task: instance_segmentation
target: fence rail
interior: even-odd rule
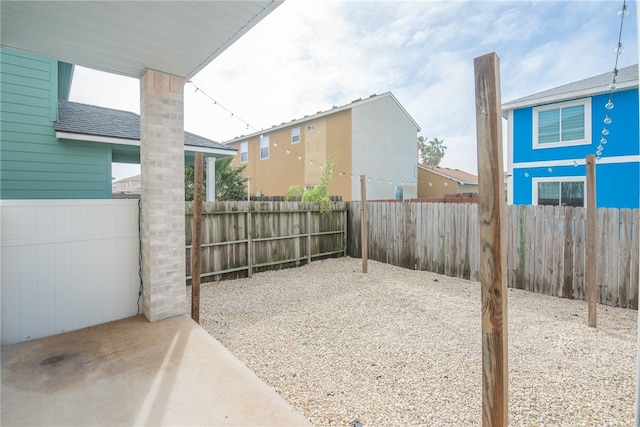
[[[411,269],[426,270],[471,280],[479,280],[479,243],[477,205],[413,202],[392,202],[367,202],[368,223],[368,252],[371,259]],[[585,269],[586,213],[584,208],[537,206],[507,206],[507,244],[508,286],[559,297],[578,299],[585,299]],[[598,249],[597,269],[598,303],[637,309],[638,301],[640,209],[597,209],[597,227]],[[349,202],[348,255],[356,257],[361,256],[360,239],[360,202]]]
[[[345,202],[334,202],[330,214],[320,214],[317,204],[306,202],[242,202],[207,202],[203,204],[201,278],[207,280],[251,276],[253,272],[295,266],[310,262],[315,259],[338,255],[346,256],[347,242],[347,211]],[[192,218],[193,206],[191,202],[186,203],[186,258],[187,280],[191,280],[191,254]]]

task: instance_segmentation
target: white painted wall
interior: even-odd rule
[[[1,344],[6,345],[64,332],[136,315],[139,284],[138,267],[139,241],[137,200],[1,200],[0,205],[1,279]]]
[[[357,175],[365,174],[367,178],[367,185],[366,192],[368,200],[383,199],[395,199],[396,185],[415,186],[417,182],[417,129],[413,122],[391,96],[380,95],[360,105],[356,106],[352,109],[352,169],[354,176],[352,183],[352,200],[360,200],[360,182]]]

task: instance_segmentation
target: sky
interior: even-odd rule
[[[221,142],[340,105],[374,94],[392,92],[422,129],[418,136],[443,139],[447,148],[441,166],[477,173],[473,59],[494,51],[500,57],[501,95],[504,102],[613,70],[620,23],[617,13],[622,8],[622,1],[411,1],[333,1],[287,0],[191,79],[202,91],[189,84],[185,85],[185,130]],[[70,95],[72,101],[131,111],[139,113],[139,80],[76,67]],[[628,2],[629,16],[624,19],[622,41],[625,51],[619,58],[618,68],[638,63],[637,2]],[[139,173],[139,167],[114,166],[114,178],[119,179]]]

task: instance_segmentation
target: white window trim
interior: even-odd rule
[[[533,149],[542,149],[563,147],[583,145],[591,145],[591,139],[592,122],[591,111],[591,98],[586,98],[580,100],[558,103],[532,108],[533,120]],[[559,109],[577,105],[584,105],[585,125],[584,130],[585,138],[581,140],[575,140],[563,142],[543,143],[542,144],[538,143],[538,112]]]
[[[269,135],[261,135],[260,138],[260,154],[259,156],[260,160],[266,160],[270,158],[270,139]],[[262,152],[263,148],[267,148],[267,156],[265,157],[262,156]],[[266,147],[263,147],[263,141],[266,141]]]
[[[584,207],[586,207],[587,199],[586,176],[565,176],[563,177],[552,177],[536,178],[532,178],[532,205],[538,205],[538,183],[543,182],[584,182]]]
[[[301,139],[301,132],[300,127],[296,127],[291,129],[291,144],[296,144],[300,143]],[[295,135],[296,136],[298,137],[298,141],[294,141],[293,139]],[[297,128],[297,134],[294,134],[294,132]]]
[[[248,141],[245,141],[240,143],[240,151],[239,149],[240,155],[240,163],[247,163],[249,158],[248,157]],[[242,158],[242,154],[245,153],[247,154],[247,159],[243,161]],[[243,151],[243,147],[247,149]]]

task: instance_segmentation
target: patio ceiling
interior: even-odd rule
[[[278,0],[226,1],[12,1],[3,0],[0,4],[1,28],[0,39],[2,47],[26,51],[62,61],[112,73],[138,78],[145,69],[151,69],[187,78],[192,77],[283,2]]]

